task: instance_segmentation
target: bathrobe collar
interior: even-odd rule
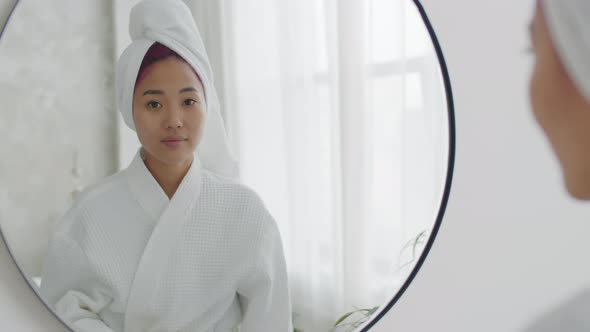
[[[141,206],[148,214],[152,220],[158,220],[171,201],[144,163],[141,157],[141,147],[135,155],[132,161],[126,171],[127,175],[128,183],[133,194]],[[195,154],[189,170],[181,182],[172,199],[187,199],[187,197],[182,198],[179,196],[190,194],[189,200],[195,200],[200,196],[203,169],[197,154]],[[192,188],[185,188],[188,186]]]
[[[132,332],[142,332],[150,329],[154,319],[160,315],[156,300],[158,293],[158,288],[154,285],[159,285],[166,271],[163,267],[167,264],[187,222],[192,222],[191,217],[201,192],[203,172],[198,158],[196,154],[187,173],[170,201],[144,164],[139,151],[128,169],[129,175],[129,184],[134,194],[141,205],[151,216],[156,216],[154,228],[138,264],[128,299],[125,316],[125,331]]]

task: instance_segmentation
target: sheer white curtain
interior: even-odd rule
[[[431,230],[439,206],[446,173],[448,141],[446,103],[436,56],[421,19],[411,0],[256,0],[186,0],[193,11],[209,53],[228,131],[240,160],[241,179],[260,194],[280,226],[290,275],[295,325],[305,331],[328,331],[337,318],[354,309],[382,306],[392,297],[413,266],[414,252],[406,244],[422,232]]]

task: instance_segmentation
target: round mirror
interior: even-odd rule
[[[199,79],[208,121],[213,121],[211,97],[216,94],[221,127],[238,166],[235,177],[216,174],[205,159],[218,151],[199,147],[171,193],[159,173],[158,155],[146,146],[140,126],[131,131],[118,109],[116,74],[124,52],[132,42],[129,32],[131,10],[143,1],[131,0],[104,2],[82,0],[53,2],[19,1],[1,10],[0,19],[8,21],[0,38],[0,94],[5,106],[0,114],[3,161],[0,165],[0,232],[23,276],[44,301],[71,329],[83,331],[235,331],[267,331],[266,320],[296,331],[366,331],[389,310],[407,288],[424,261],[441,223],[449,194],[454,162],[454,126],[452,94],[442,52],[422,6],[417,0],[270,0],[248,1],[168,0],[169,7],[188,8],[212,70],[206,77],[179,50],[167,45],[186,61],[152,64],[146,83],[160,71],[164,76],[182,65],[191,65]],[[159,100],[162,127],[172,128],[172,112],[162,113],[173,97],[153,89],[132,97]],[[191,120],[184,114],[177,129]]]

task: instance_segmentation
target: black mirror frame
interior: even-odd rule
[[[435,240],[443,219],[449,199],[454,170],[456,135],[454,107],[454,103],[449,74],[443,54],[442,50],[433,28],[422,5],[419,0],[412,0],[416,6],[429,33],[431,40],[436,52],[441,71],[445,89],[448,113],[449,145],[446,181],[440,206],[433,229],[423,251],[416,264],[402,286],[388,304],[369,322],[363,328],[361,332],[369,331],[376,323],[384,317],[399,300],[416,276],[425,261],[427,256],[431,249]],[[22,276],[34,293],[39,295],[23,272],[9,248],[3,233],[0,228],[0,238],[4,241],[7,250]],[[13,13],[20,0],[16,0],[7,17],[7,19],[3,26],[0,26],[0,40]],[[44,300],[39,297],[51,313],[67,328],[71,330],[64,321],[53,312]]]
[[[361,332],[366,332],[385,316],[390,309],[396,304],[414,279],[425,261],[427,256],[431,249],[441,225],[448,202],[450,193],[454,170],[456,135],[454,107],[454,103],[449,74],[440,44],[424,8],[419,0],[413,0],[429,33],[433,45],[435,49],[440,67],[445,88],[448,112],[449,144],[447,171],[447,175],[441,203],[433,229],[424,249],[415,266],[401,287],[392,299],[368,324],[364,326]]]

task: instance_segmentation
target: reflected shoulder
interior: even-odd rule
[[[124,171],[119,171],[119,172],[101,179],[85,187],[78,195],[65,213],[56,227],[56,232],[63,233],[67,233],[81,214],[99,200],[109,199],[113,191],[120,189],[122,184],[124,184]]]

